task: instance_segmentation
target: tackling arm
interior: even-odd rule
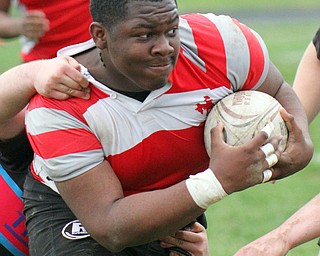
[[[234,256],[257,256],[255,255],[267,256],[271,255],[276,256],[281,256],[286,255],[292,249],[304,243],[320,236],[320,215],[318,214],[320,210],[320,194],[319,194],[277,228],[266,234],[240,249]]]
[[[308,119],[309,123],[311,122],[320,110],[319,97],[320,99],[320,62],[317,58],[317,54],[315,46],[311,42],[305,52],[300,62],[296,75],[293,86],[293,88],[299,97],[304,108],[307,114]]]
[[[88,82],[79,71],[79,64],[73,58],[67,57],[62,57],[49,60],[43,60],[26,63],[15,67],[0,75],[0,140],[7,139],[14,137],[24,130],[24,109],[33,95],[37,92],[45,96],[63,100],[72,97],[79,97],[87,99],[89,96]]]

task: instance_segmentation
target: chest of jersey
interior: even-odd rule
[[[197,91],[167,94],[162,91],[152,92],[143,103],[115,92],[111,93],[108,97],[98,101],[87,109],[84,115],[87,123],[101,143],[105,157],[107,158],[122,184],[127,194],[152,190],[166,187],[184,179],[190,175],[207,168],[209,159],[204,148],[203,139],[203,126],[208,112],[213,105],[212,91],[204,89]],[[161,90],[168,90],[168,87]]]

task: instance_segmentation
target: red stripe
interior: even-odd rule
[[[205,61],[206,65],[206,69],[207,79],[206,83],[213,83],[226,86],[230,89],[230,83],[227,77],[227,70],[225,48],[220,32],[216,26],[206,17],[197,13],[196,15],[192,15],[188,18],[188,22],[192,29],[196,44],[198,47],[198,53],[201,59]],[[201,23],[201,26],[198,24]]]
[[[18,197],[6,182],[0,174],[0,185],[1,189],[0,198],[0,232],[18,249],[22,252],[28,255],[28,246],[27,248],[28,239],[26,233],[26,229],[24,216],[22,215],[23,209],[23,204],[22,200]]]
[[[120,181],[123,187],[125,195],[165,188],[183,180],[187,178],[190,174],[194,174],[207,168],[209,164],[209,158],[205,150],[203,139],[203,127],[199,126],[177,131],[160,131],[153,134],[147,138],[141,143],[130,149],[118,155],[108,157],[108,160]],[[169,147],[167,141],[171,142]],[[186,161],[189,165],[186,167]],[[159,163],[156,165],[153,163]]]
[[[238,20],[233,19],[234,22],[239,28],[242,32],[246,39],[247,40],[250,54],[250,67],[248,77],[244,85],[243,89],[246,90],[250,89],[257,84],[257,83],[260,79],[264,69],[265,61],[263,51],[261,47],[261,45],[259,41],[250,29],[246,26],[237,21]]]
[[[69,129],[65,130],[60,130],[39,134],[41,135],[32,135],[28,134],[29,139],[32,147],[35,153],[45,159],[51,158],[74,153],[79,152],[83,152],[92,150],[101,149],[102,147],[100,143],[93,133],[84,129]]]
[[[46,98],[40,95],[37,95],[32,98],[28,107],[28,110],[31,111],[38,108],[47,108],[57,110],[61,110],[67,112],[71,115],[79,119],[85,123],[85,121],[82,115],[87,111],[87,109],[101,99],[109,97],[109,95],[105,93],[96,87],[91,84],[90,89],[91,87],[90,99],[86,100],[79,98],[72,98],[63,101],[59,100],[52,99]]]

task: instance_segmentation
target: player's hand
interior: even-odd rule
[[[282,256],[287,255],[289,249],[285,240],[285,235],[280,235],[280,232],[279,234],[277,229],[263,236],[243,247],[238,251],[236,252],[234,256],[271,256],[269,255],[276,256]]]
[[[313,145],[311,140],[306,140],[301,130],[298,126],[293,116],[286,111],[283,107],[281,110],[281,114],[286,123],[287,128],[289,132],[287,146],[284,152],[282,153],[278,163],[273,167],[273,178],[277,179],[286,177],[304,168],[310,161],[312,157],[313,153]]]
[[[74,59],[70,57],[59,57],[52,59],[48,60],[44,60],[38,61],[37,65],[38,69],[37,72],[37,76],[34,83],[34,86],[37,92],[42,95],[49,98],[54,98],[59,100],[63,100],[67,99],[71,97],[76,97],[85,99],[89,99],[90,95],[90,91],[89,84],[87,80],[80,72],[80,66],[78,62]]]
[[[26,12],[25,16],[20,19],[21,23],[20,30],[20,34],[25,36],[35,41],[38,41],[49,29],[49,21],[46,17],[44,13],[41,11],[29,11],[27,12]]]
[[[164,248],[179,248],[185,250],[189,255],[196,256],[210,256],[209,252],[207,235],[204,227],[198,222],[194,222],[185,228],[185,230],[180,230],[176,232],[173,236],[168,236],[162,239],[161,240],[161,246]],[[172,256],[183,256],[187,253],[181,253],[177,251],[172,250],[169,255]]]
[[[223,137],[223,126],[220,122],[215,128],[211,129],[211,153],[209,166],[221,184],[227,194],[230,194],[237,191],[240,191],[262,182],[264,178],[264,172],[272,167],[277,161],[271,163],[266,160],[266,154],[259,148],[267,143],[271,143],[274,150],[271,154],[276,158],[280,158],[280,153],[278,150],[277,151],[281,137],[273,137],[269,138],[271,132],[267,133],[262,131],[255,136],[251,141],[239,146],[231,146],[224,142]]]

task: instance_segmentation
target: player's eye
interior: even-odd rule
[[[145,33],[138,36],[143,39],[147,39],[151,37],[152,37],[153,33],[149,33],[151,32],[147,33]]]
[[[176,28],[174,28],[169,31],[168,30],[168,35],[173,36],[175,36],[177,34],[178,30],[177,26]]]

